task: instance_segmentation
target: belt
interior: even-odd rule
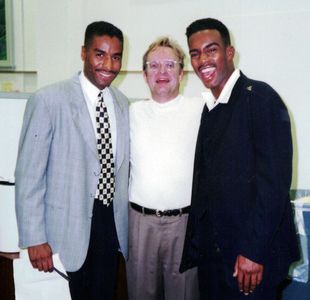
[[[163,210],[163,211],[155,209],[151,209],[144,207],[141,206],[135,203],[131,202],[130,204],[133,209],[137,211],[146,215],[155,215],[159,217],[166,216],[175,216],[179,215],[180,216],[183,214],[188,214],[190,210],[190,206],[185,207],[178,209],[167,210]]]

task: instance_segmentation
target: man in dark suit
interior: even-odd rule
[[[20,140],[16,172],[16,210],[19,233],[19,247],[28,249],[29,257],[33,267],[44,272],[53,271],[53,259],[52,254],[59,253],[59,257],[70,277],[70,291],[73,300],[113,299],[119,250],[127,258],[128,238],[128,193],[129,147],[128,100],[120,91],[110,85],[121,69],[123,45],[123,35],[120,29],[107,22],[100,21],[89,24],[86,29],[84,42],[81,53],[84,64],[83,70],[70,79],[44,88],[33,95],[27,104]]]
[[[290,188],[292,165],[292,147],[289,115],[285,106],[277,93],[266,83],[249,79],[239,70],[234,68],[233,58],[235,50],[231,44],[228,29],[220,21],[208,18],[195,21],[188,27],[186,32],[192,65],[197,75],[208,89],[203,95],[207,103],[202,114],[196,149],[192,197],[192,206],[189,218],[180,272],[197,265],[201,299],[225,300],[244,299],[269,300],[274,299],[276,287],[287,276],[289,265],[298,258],[298,249],[291,207],[288,194]]]

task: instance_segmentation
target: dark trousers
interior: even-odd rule
[[[264,283],[264,276],[262,284],[257,287],[253,293],[249,293],[249,295],[245,295],[239,291],[238,287],[237,280],[233,275],[233,265],[224,263],[220,259],[216,258],[214,260],[206,262],[201,263],[198,267],[198,277],[200,294],[201,300],[271,300],[275,300],[276,294],[276,286],[267,286]]]
[[[69,284],[72,300],[109,300],[114,298],[114,293],[116,282],[116,278],[118,263],[118,250],[119,246],[116,231],[113,210],[113,203],[106,207],[101,201],[95,200],[94,204],[89,248],[85,262],[79,270],[75,272],[68,272],[70,279]]]

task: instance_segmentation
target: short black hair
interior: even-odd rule
[[[225,46],[230,46],[231,44],[230,36],[229,32],[227,28],[223,23],[216,19],[210,18],[202,18],[204,19],[200,19],[193,22],[187,27],[186,32],[187,39],[189,40],[190,36],[199,31],[211,29],[209,30],[217,30],[220,34],[224,43]]]
[[[94,36],[101,36],[106,35],[110,37],[115,37],[119,39],[123,46],[123,40],[124,40],[122,31],[111,23],[103,21],[97,21],[88,25],[85,32],[84,45],[86,48],[90,45],[92,41]]]

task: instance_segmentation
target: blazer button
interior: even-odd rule
[[[95,171],[94,170],[94,175],[98,177],[100,174],[101,173],[99,173]]]

